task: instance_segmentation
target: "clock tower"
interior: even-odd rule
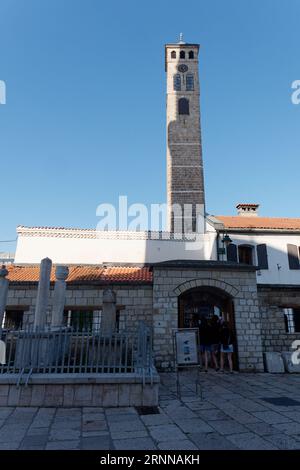
[[[180,34],[180,42],[173,44],[165,44],[165,66],[167,77],[167,192],[168,214],[168,228],[171,232],[180,233],[195,232],[202,225],[195,222],[204,222],[205,207],[204,184],[202,154],[200,120],[198,59],[199,45],[185,43]]]

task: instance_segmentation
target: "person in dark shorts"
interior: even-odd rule
[[[224,360],[225,356],[227,356],[230,372],[231,373],[233,373],[233,370],[232,355],[234,351],[233,346],[233,335],[228,323],[228,322],[224,321],[222,325],[220,332],[221,353],[221,357],[220,362],[221,371],[224,372]]]
[[[217,356],[219,352],[220,346],[220,327],[221,327],[219,318],[217,315],[213,315],[210,321],[211,333],[210,331],[211,339],[211,357],[213,365],[214,366],[216,371],[220,370],[219,369]]]
[[[200,342],[200,351],[204,357],[204,367],[206,373],[208,370],[208,353],[211,353],[212,348],[211,333],[211,327],[206,317],[203,316],[201,319],[199,328]]]

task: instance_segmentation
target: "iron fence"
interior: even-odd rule
[[[0,365],[0,374],[72,374],[76,373],[81,374],[133,373],[140,374],[144,376],[152,374],[153,363],[152,350],[152,330],[144,324],[140,324],[136,334],[116,333],[105,337],[99,330],[66,328],[46,329],[40,330],[31,328],[24,330],[3,330],[1,339],[6,343],[6,359],[5,364]]]

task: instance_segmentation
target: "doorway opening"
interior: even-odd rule
[[[220,289],[213,287],[198,287],[189,290],[181,294],[178,298],[178,324],[179,328],[192,328],[199,327],[201,323],[201,319],[206,318],[208,321],[214,315],[219,316],[220,322],[227,321],[232,332],[234,340],[233,341],[234,350],[233,359],[233,365],[235,370],[238,370],[238,354],[235,323],[233,298],[230,295]]]

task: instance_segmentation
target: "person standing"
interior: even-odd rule
[[[220,370],[219,369],[217,356],[220,348],[220,321],[218,316],[214,314],[211,319],[210,321],[211,333],[211,357],[213,365],[214,366],[216,371]]]
[[[204,357],[204,368],[205,372],[208,372],[208,353],[211,353],[212,348],[211,333],[211,327],[206,317],[204,315],[201,319],[199,328],[200,342],[200,350]]]
[[[225,355],[227,356],[230,372],[231,373],[233,373],[233,368],[232,355],[234,350],[233,347],[233,335],[228,323],[228,322],[224,321],[222,325],[220,332],[221,353],[221,357],[220,362],[221,372],[224,372],[224,361]]]

